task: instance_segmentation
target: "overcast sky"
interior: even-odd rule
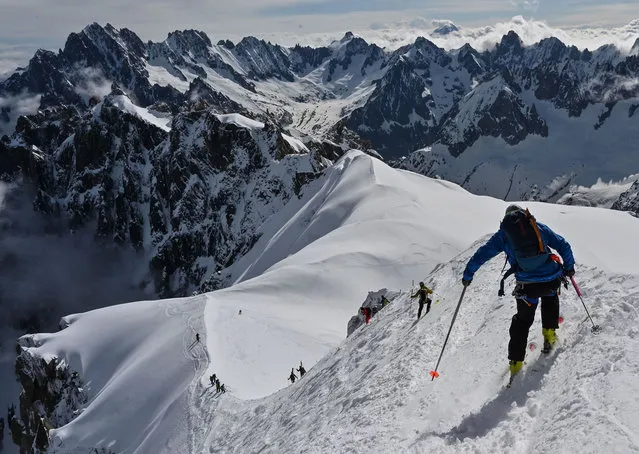
[[[434,19],[449,19],[462,26],[475,27],[507,21],[518,15],[543,21],[553,27],[608,27],[626,25],[633,19],[639,19],[639,0],[195,0],[6,0],[0,0],[0,61],[17,61],[32,53],[38,47],[56,49],[63,46],[69,32],[79,31],[91,22],[110,23],[117,28],[128,27],[145,40],[163,40],[170,30],[192,28],[205,31],[215,41],[222,38],[238,39],[247,35],[276,39],[279,35],[298,36],[333,32],[337,38],[347,30],[384,29],[398,23],[419,25]]]

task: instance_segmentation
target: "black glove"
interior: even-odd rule
[[[466,280],[467,279],[462,279],[462,284],[464,287],[468,287],[472,281],[472,279]]]
[[[563,274],[568,277],[570,277],[574,276],[575,272],[574,268],[569,268],[571,269],[564,269]]]

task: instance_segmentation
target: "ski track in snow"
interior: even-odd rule
[[[201,446],[196,446],[194,439],[200,438],[196,434],[202,430],[203,420],[201,416],[202,388],[201,379],[203,372],[207,369],[210,359],[206,346],[206,335],[203,320],[203,313],[207,297],[200,296],[191,300],[173,299],[164,302],[166,315],[173,317],[178,316],[182,317],[185,327],[182,343],[184,357],[192,361],[193,371],[193,380],[190,385],[187,394],[188,405],[187,420],[187,430],[182,432],[188,438],[188,453],[201,452]],[[183,453],[183,446],[179,447],[180,443],[175,443],[175,448]],[[199,342],[195,339],[197,333],[200,337]]]

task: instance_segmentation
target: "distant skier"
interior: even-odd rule
[[[306,372],[306,371],[302,364],[302,361],[300,361],[300,365],[298,369],[296,369],[300,374],[300,378],[302,378]]]
[[[241,315],[242,314],[242,310],[240,309],[238,313],[238,315]]]
[[[199,333],[196,333],[196,342],[200,342],[200,338]]]
[[[369,324],[372,314],[371,309],[367,307],[361,307],[360,310],[365,319],[365,323],[368,324]]]
[[[214,386],[215,384],[216,378],[216,374],[212,374],[210,377],[211,386]]]
[[[535,312],[541,296],[542,333],[544,340],[543,353],[550,352],[557,340],[556,331],[559,318],[559,301],[558,292],[563,276],[574,276],[574,258],[570,244],[562,237],[543,224],[537,222],[530,212],[516,205],[511,205],[507,208],[499,229],[484,245],[479,248],[468,262],[463,275],[462,284],[467,287],[471,283],[475,272],[486,262],[501,252],[505,252],[508,261],[515,270],[516,285],[512,295],[516,297],[517,312],[512,318],[508,351],[511,378],[521,370],[525,356],[529,330],[534,320]],[[557,256],[551,253],[550,248],[557,250],[564,262],[563,267]]]
[[[294,374],[294,368],[291,369],[291,374],[289,375],[288,380],[290,380],[293,385],[295,381],[298,377]]]
[[[221,383],[220,388],[221,393],[225,393],[226,392],[225,387],[225,386],[226,385],[222,384]]]
[[[216,378],[215,380],[216,388],[216,392],[219,393],[221,389],[221,387],[219,379]]]
[[[411,299],[419,297],[418,301],[419,305],[417,317],[417,321],[420,319],[424,304],[428,305],[426,309],[426,315],[430,310],[432,300],[427,295],[434,293],[431,289],[425,286],[424,282],[419,282],[419,288],[415,294],[411,295]]]
[[[382,306],[383,307],[384,307],[391,302],[383,295],[382,294],[380,302]]]

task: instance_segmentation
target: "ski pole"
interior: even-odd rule
[[[448,340],[454,324],[457,315],[467,288],[468,287],[464,286],[458,303],[454,313],[450,327],[437,362],[435,369],[429,372],[432,378],[431,382],[436,378],[440,376],[437,370],[441,360]]]
[[[573,276],[570,276],[570,279],[577,294],[582,303],[583,306],[593,326],[592,327],[592,332],[596,334],[600,331],[600,326],[595,324],[588,310],[582,297],[581,291],[580,290],[576,282],[575,281]]]

